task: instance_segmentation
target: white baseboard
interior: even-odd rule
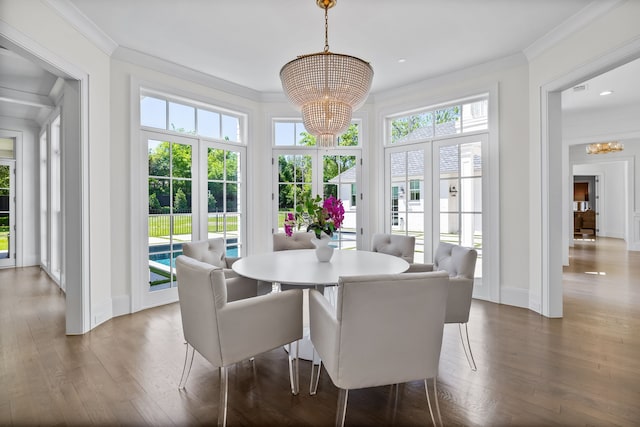
[[[530,305],[529,290],[527,289],[508,287],[503,287],[500,291],[500,303],[503,304],[510,305],[523,308],[531,308]]]
[[[91,325],[92,329],[101,324],[109,320],[113,317],[112,304],[112,300],[108,299],[101,303],[102,304],[97,305],[92,308]]]
[[[131,313],[130,304],[130,300],[129,296],[125,295],[121,295],[112,298],[112,311],[113,317],[115,317]]]

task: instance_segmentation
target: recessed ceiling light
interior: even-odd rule
[[[399,60],[398,58],[398,63],[405,63],[406,61],[406,59],[404,58],[400,58]]]
[[[602,92],[601,91],[600,96],[604,96],[609,95],[613,93],[614,92],[610,90],[606,90]]]

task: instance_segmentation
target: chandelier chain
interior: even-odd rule
[[[324,52],[327,53],[329,52],[328,35],[328,7],[326,6],[324,7],[325,13],[325,41]]]

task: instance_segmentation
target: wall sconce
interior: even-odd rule
[[[456,197],[458,191],[455,185],[451,185],[449,188],[449,192],[451,196],[452,197]]]

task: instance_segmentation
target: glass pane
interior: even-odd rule
[[[461,133],[460,118],[460,106],[454,106],[443,109],[437,110],[435,112],[435,137],[450,135]]]
[[[296,137],[295,129],[296,125],[290,122],[274,122],[274,128],[275,146],[291,146],[295,145]]]
[[[458,201],[460,192],[458,179],[441,179],[439,187],[440,187],[439,198],[439,210],[442,212],[456,212],[459,210]]]
[[[211,238],[220,237],[224,237],[225,217],[224,213],[208,213],[208,237]]]
[[[349,127],[343,134],[338,137],[338,141],[337,146],[359,146],[359,129],[357,124],[352,123]]]
[[[229,183],[226,186],[226,212],[238,212],[238,185]]]
[[[409,142],[429,139],[433,137],[433,112],[428,112],[426,113],[416,114],[395,119],[391,121],[391,143],[396,143]]]
[[[149,178],[148,182],[149,204],[149,214],[169,214],[170,212],[171,201],[170,188],[170,180],[168,179]],[[168,231],[164,234],[168,235]],[[150,230],[150,236],[152,235]]]
[[[220,149],[208,148],[208,180],[222,180],[224,177],[224,157],[225,151]]]
[[[296,187],[292,184],[279,184],[279,211],[293,212],[295,208],[295,198],[294,196],[295,192],[294,188]],[[281,217],[279,219],[279,224],[282,225]]]
[[[143,126],[166,129],[167,125],[166,114],[166,101],[164,100],[142,95],[140,99],[140,103],[141,125]]]
[[[225,115],[222,115],[222,139],[235,142],[240,142],[239,133],[239,118]]]
[[[460,145],[461,176],[482,176],[481,146],[481,142],[474,142]]]
[[[440,241],[451,243],[456,245],[460,244],[459,227],[459,214],[451,213],[440,213]]]
[[[164,142],[152,140],[148,140],[148,154],[149,176],[168,177],[170,173],[170,147],[169,142]]]
[[[459,172],[459,162],[458,145],[452,145],[450,146],[446,146],[440,147],[439,152],[439,158],[440,176],[446,175],[451,177],[458,176]]]
[[[198,134],[202,136],[220,139],[220,115],[217,113],[201,109],[197,109],[198,129]]]
[[[391,168],[391,173],[392,181],[398,181],[398,177],[400,181],[405,181],[407,168],[406,167],[406,152],[399,152],[397,153],[392,153],[390,158]]]
[[[315,146],[315,139],[307,131],[303,123],[298,121],[295,125],[295,145],[305,145],[303,141],[308,141],[306,145],[311,145]]]
[[[227,214],[225,218],[226,230],[226,243],[228,248],[227,253],[228,257],[232,246],[236,246],[234,247],[237,254],[239,250],[238,241],[239,243],[240,221],[240,216],[237,214]],[[232,255],[235,256],[240,256],[238,255]]]
[[[464,132],[471,132],[484,130],[488,129],[488,101],[486,99],[463,105],[462,119]]]
[[[181,104],[169,102],[169,130],[194,135],[196,134],[195,129],[195,108]]]
[[[240,174],[240,153],[228,151],[226,154],[226,179],[230,181],[237,181]]]
[[[192,196],[191,192],[192,184],[191,180],[173,180],[173,213],[177,214],[180,213],[192,213]]]
[[[412,236],[424,238],[424,215],[422,212],[414,213],[412,212],[407,214],[407,235]]]
[[[190,145],[174,143],[172,145],[172,176],[178,178],[191,178],[192,152],[192,148]]]
[[[466,212],[482,212],[482,180],[481,176],[476,178],[471,178],[461,179],[460,184],[461,186],[459,195],[461,206],[461,211]]]
[[[12,138],[0,138],[0,158],[4,158],[13,159],[15,158],[14,139]],[[45,142],[46,143],[46,138]]]
[[[311,168],[312,170],[311,156],[307,155],[303,156],[295,156],[295,160],[294,181],[299,183],[304,182],[311,182]]]
[[[461,231],[460,236],[461,240],[460,245],[467,247],[482,248],[482,218],[481,214],[461,214]]]
[[[224,184],[220,182],[208,182],[208,212],[224,212]]]

